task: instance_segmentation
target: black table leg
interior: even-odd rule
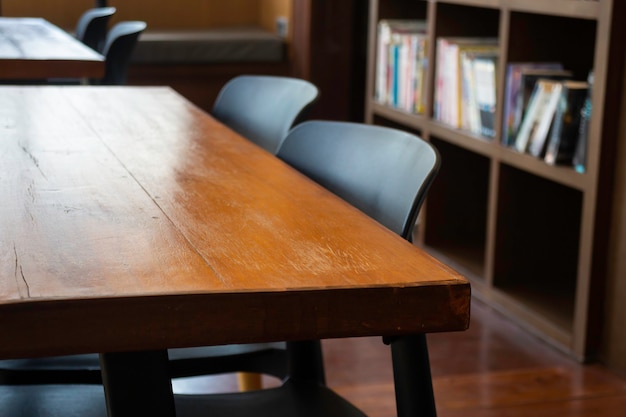
[[[397,412],[398,417],[436,417],[436,410],[434,398],[426,338],[425,334],[420,334],[393,338],[387,342],[391,345]]]
[[[319,340],[306,341],[287,342],[288,374],[290,378],[302,380],[313,381],[323,385],[326,384],[321,343]]]
[[[167,350],[160,351],[109,353],[101,354],[100,359],[108,413],[108,417],[135,417],[140,416],[163,417],[176,417],[171,382],[167,367],[168,361]]]

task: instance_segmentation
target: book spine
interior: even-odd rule
[[[561,97],[562,85],[560,82],[548,82],[544,82],[544,87],[546,96],[545,105],[542,111],[536,128],[531,137],[528,152],[532,155],[538,158],[543,157],[546,148],[547,140],[550,130],[554,120],[554,116],[556,112],[557,105]]]
[[[495,118],[496,98],[495,85],[496,81],[495,76],[496,57],[490,58],[484,57],[474,59],[473,66],[474,66],[475,90],[476,101],[480,117],[480,134],[487,137],[491,138],[495,137]]]
[[[387,98],[388,76],[387,78],[389,51],[388,53],[390,33],[389,26],[385,21],[381,21],[378,25],[377,53],[376,72],[375,100],[382,104],[387,104]]]
[[[591,98],[591,87],[588,92],[583,105],[580,111],[580,120],[578,132],[579,136],[572,162],[576,171],[582,173],[586,172],[586,158],[588,142],[589,125],[592,111]]]
[[[570,165],[574,165],[574,159],[576,150],[581,140],[584,140],[581,134],[582,110],[584,106],[588,88],[584,86],[578,88],[564,88],[560,101],[555,123],[557,128],[551,137],[548,151],[546,153],[545,161],[550,164]]]

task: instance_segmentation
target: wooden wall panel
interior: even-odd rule
[[[291,0],[184,0],[170,1],[138,0],[109,0],[108,4],[119,9],[112,22],[123,20],[145,20],[150,28],[169,29],[256,25],[261,24],[269,30],[274,31],[274,21],[276,16],[291,16]],[[47,1],[35,0],[2,0],[2,14],[6,16],[30,16],[43,17],[61,27],[68,29],[73,29],[82,12],[95,6],[95,0],[51,0]]]
[[[290,31],[292,24],[292,0],[261,0],[260,7],[260,13],[259,22],[262,27],[269,31],[274,32],[275,30],[275,21],[277,17],[286,17],[288,20],[288,26]]]
[[[114,20],[145,20],[148,24],[148,28],[156,29],[207,28],[212,27],[253,25],[258,24],[260,12],[260,0],[230,0],[226,1],[216,0],[181,0],[169,2],[162,2],[151,0],[109,0],[109,4],[118,9]]]

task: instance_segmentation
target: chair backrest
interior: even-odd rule
[[[292,126],[300,121],[307,111],[317,98],[319,93],[317,87],[307,81],[290,77],[245,75],[236,77],[224,85],[215,101],[212,114],[216,118],[240,134],[271,153],[275,154],[283,140]]]
[[[140,35],[145,29],[147,25],[142,21],[125,21],[117,23],[108,33],[103,51],[106,66],[105,75],[100,84],[109,85],[122,85],[126,83],[127,74],[131,56]]]
[[[414,134],[390,128],[356,123],[321,121],[303,122],[289,132],[277,154],[278,157],[401,236],[410,241],[417,215],[427,192],[439,169],[440,159],[434,147]]]
[[[88,46],[98,52],[102,52],[103,49],[108,28],[108,24],[111,17],[116,11],[116,8],[112,7],[102,7],[88,10],[80,17],[75,30],[75,37]]]

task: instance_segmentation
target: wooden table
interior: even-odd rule
[[[38,80],[50,78],[103,78],[105,69],[104,57],[61,29],[41,18],[22,18],[0,17],[0,80]]]
[[[381,335],[389,336],[465,330],[469,323],[470,287],[464,278],[267,153],[214,120],[168,88],[92,87],[0,87],[0,155],[0,336],[0,359],[94,352],[127,352],[207,345]]]

